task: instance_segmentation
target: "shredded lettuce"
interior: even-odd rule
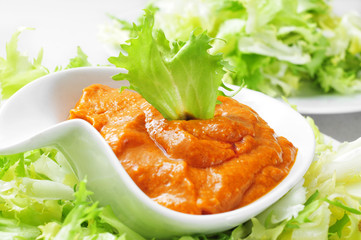
[[[53,171],[53,163],[56,163],[61,157],[53,150],[47,149],[43,149],[15,155],[7,156],[0,156],[1,176],[0,181],[1,185],[0,192],[0,209],[3,217],[8,217],[17,219],[22,222],[28,224],[41,224],[46,221],[53,220],[60,221],[62,216],[62,208],[57,201],[65,201],[73,198],[73,186],[76,181],[64,161],[57,164],[64,164],[64,166],[59,166],[63,171]],[[43,172],[51,172],[53,176],[53,180],[49,180]],[[39,160],[44,163],[40,166],[35,161]]]
[[[79,183],[79,188],[75,195],[74,206],[65,217],[62,223],[53,222],[49,222],[39,227],[42,233],[38,238],[41,239],[52,239],[56,240],[71,239],[125,239],[144,240],[144,238],[134,232],[121,223],[119,221],[114,215],[110,208],[100,208],[97,202],[93,203],[88,198],[91,193],[86,188],[86,180]]]
[[[37,58],[32,61],[26,56],[22,54],[18,51],[18,38],[21,33],[24,29],[20,29],[14,33],[12,37],[6,46],[6,59],[0,57],[0,81],[1,99],[7,99],[18,90],[25,85],[30,82],[36,79],[49,73],[48,69],[41,65],[43,53],[43,50],[40,50]]]
[[[156,9],[155,16],[155,27],[162,29],[167,39],[185,41],[193,30],[198,27],[207,30],[210,36],[220,40],[213,42],[211,52],[216,53],[223,53],[225,60],[234,66],[234,70],[226,75],[231,83],[238,85],[245,83],[248,88],[260,91],[272,96],[291,96],[330,93],[350,94],[361,91],[361,61],[360,57],[361,47],[361,16],[353,12],[340,17],[334,14],[327,0],[264,0],[260,1],[246,0],[152,0],[147,8]],[[127,24],[118,19],[117,24],[102,34],[112,40],[112,45],[115,45],[116,36],[123,36],[118,39],[118,44],[133,34]]]
[[[15,219],[10,219],[0,216],[0,239],[4,240],[25,239],[36,239],[40,234],[40,230],[35,226],[29,225],[24,223],[20,223]]]
[[[80,47],[78,45],[77,50],[77,56],[74,57],[69,60],[69,64],[66,67],[66,69],[82,67],[91,66],[91,64],[88,60],[88,56],[84,53]]]
[[[13,34],[10,40],[6,46],[6,58],[2,58],[0,55],[0,104],[1,100],[5,100],[12,96],[14,93],[27,84],[45,75],[49,74],[50,71],[44,66],[42,65],[43,49],[39,51],[37,58],[30,60],[30,57],[19,51],[18,46],[18,42],[20,34],[25,30],[34,30],[30,28],[21,28]],[[65,68],[66,69],[89,66],[91,66],[87,59],[87,55],[86,55],[79,46],[77,49],[77,55],[73,58],[71,58]],[[54,71],[59,71],[63,69],[61,66],[57,66]]]
[[[311,117],[306,117],[306,119],[311,127],[314,133],[316,142],[315,156],[316,158],[322,153],[328,151],[332,151],[333,149],[332,142],[327,142],[324,135],[320,132],[314,121]]]
[[[67,160],[57,149],[49,147],[7,156],[0,156],[0,239],[42,239],[46,240],[103,239],[146,240],[127,227],[117,219],[110,207],[99,207],[98,203],[92,201],[90,197],[92,193],[86,189],[86,180],[79,181],[69,166]]]
[[[129,40],[127,44],[122,44],[122,48],[126,53],[121,51],[118,57],[112,57],[108,60],[117,67],[124,68],[129,72],[121,73],[112,78],[116,80],[128,80],[130,83],[130,88],[138,92],[167,119],[208,119],[213,118],[219,87],[222,83],[222,78],[224,74],[222,62],[222,57],[219,55],[210,55],[208,51],[212,39],[203,32],[197,35],[192,32],[188,41],[184,42],[183,41],[169,42],[162,31],[153,30],[154,19],[152,11],[146,11],[144,19],[142,24],[134,27],[137,37]]]

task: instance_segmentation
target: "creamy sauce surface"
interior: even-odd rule
[[[137,93],[125,90],[120,93],[119,90],[98,84],[85,88],[81,97],[75,108],[70,111],[70,119],[80,118],[86,120],[98,130],[108,143],[129,175],[142,191],[155,201],[164,206],[177,211],[193,214],[211,214],[224,212],[239,208],[254,201],[271,190],[288,175],[296,157],[297,149],[285,137],[279,137],[255,111],[231,98],[225,97],[218,98],[222,103],[216,106],[214,118],[207,120],[180,120],[168,121],[153,107]]]

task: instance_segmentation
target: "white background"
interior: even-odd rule
[[[100,0],[98,1],[90,0],[5,0],[0,0],[0,56],[5,57],[5,44],[17,29],[22,26],[35,28],[34,31],[24,31],[19,38],[19,47],[22,51],[26,51],[31,57],[36,57],[39,50],[43,47],[44,51],[43,64],[51,70],[58,64],[67,65],[69,58],[76,56],[76,47],[80,46],[89,57],[90,62],[96,64],[106,64],[109,56],[105,44],[100,41],[99,32],[100,26],[110,23],[110,18],[105,14],[110,14],[128,20],[135,20],[137,16],[140,16],[145,5],[145,0]]]

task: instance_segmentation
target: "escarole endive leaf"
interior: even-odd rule
[[[43,51],[41,49],[36,59],[32,60],[27,56],[21,53],[18,49],[18,38],[21,32],[27,29],[31,30],[31,28],[21,28],[13,34],[10,40],[6,45],[6,58],[0,57],[0,93],[1,91],[0,99],[7,99],[11,96],[17,91],[25,85],[34,80],[49,73],[48,69],[41,65],[43,55]]]
[[[209,119],[213,117],[218,93],[218,89],[221,84],[224,73],[222,62],[222,57],[219,55],[210,55],[208,52],[212,39],[204,32],[197,35],[193,31],[190,36],[189,40],[185,42],[181,41],[169,42],[162,31],[153,29],[154,21],[154,17],[152,11],[146,11],[144,17],[143,24],[133,26],[136,37],[129,40],[121,46],[124,51],[120,53],[118,57],[112,57],[108,60],[117,67],[124,68],[129,72],[121,73],[113,77],[114,80],[128,80],[130,84],[130,88],[138,92],[168,120],[183,119]]]

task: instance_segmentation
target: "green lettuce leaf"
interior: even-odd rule
[[[56,225],[52,222],[40,227],[43,232],[40,238],[47,236],[46,238],[51,239],[83,239],[87,235],[89,235],[89,230],[91,234],[99,233],[99,228],[95,219],[100,215],[101,209],[97,207],[97,203],[92,203],[87,199],[90,194],[90,192],[86,190],[85,181],[81,181],[79,187],[79,188],[75,195],[74,207],[72,209],[67,215],[61,225]],[[84,228],[81,224],[86,223],[88,224],[88,228]],[[53,235],[49,234],[49,230]]]
[[[36,79],[49,73],[48,69],[41,65],[43,53],[43,50],[39,51],[38,57],[34,60],[30,60],[27,56],[22,55],[18,50],[18,38],[21,33],[24,29],[20,29],[14,33],[12,37],[6,46],[6,59],[0,57],[0,79],[1,99],[7,99],[18,90],[25,85],[30,82]]]
[[[0,177],[0,210],[3,216],[9,218],[14,218],[25,224],[38,225],[48,221],[61,221],[63,212],[63,205],[70,204],[69,201],[73,199],[73,186],[76,182],[76,178],[70,169],[63,163],[57,162],[57,159],[61,158],[57,152],[56,154],[54,149],[44,148],[45,149],[30,151],[26,153],[7,156],[0,156],[0,162],[1,168]],[[54,171],[52,166],[54,163],[63,165],[59,165],[60,171]],[[46,172],[51,173],[54,180],[50,180],[43,173]],[[40,167],[37,163],[38,160],[42,162]]]
[[[209,55],[208,50],[212,39],[204,33],[196,35],[193,32],[187,42],[178,41],[170,43],[165,37],[164,32],[153,30],[154,19],[152,12],[146,11],[144,22],[140,27],[134,27],[137,31],[137,38],[129,39],[129,45],[123,43],[122,48],[126,53],[120,52],[119,56],[109,58],[109,61],[117,67],[124,68],[129,72],[121,73],[112,78],[116,80],[128,80],[130,83],[130,88],[138,92],[163,115],[166,119],[208,119],[213,118],[218,92],[218,87],[221,85],[224,72],[221,62],[222,58],[220,55]]]
[[[226,72],[227,81],[240,86],[245,82],[248,88],[260,91],[272,96],[291,96],[329,93],[350,94],[361,91],[360,85],[361,79],[360,59],[361,47],[361,16],[353,12],[340,17],[335,15],[327,0],[265,0],[261,1],[243,0],[227,0],[223,1],[209,0],[152,0],[147,8],[155,11],[155,27],[161,29],[169,40],[173,41],[180,40],[185,42],[196,27],[207,30],[209,36],[221,40],[212,42],[211,53],[224,53],[224,59],[235,67],[233,72]],[[103,35],[109,35],[113,46],[118,38],[118,43],[124,43],[125,36],[131,37],[134,33],[125,22],[118,19],[118,25]]]
[[[80,47],[78,45],[77,50],[77,56],[69,60],[69,64],[67,65],[65,69],[75,68],[82,67],[91,66],[91,65],[88,60],[88,56],[84,53]]]
[[[37,227],[19,222],[15,219],[10,219],[0,216],[0,239],[4,240],[25,239],[29,239],[34,240],[40,235],[40,231]]]
[[[359,159],[361,151],[361,138],[353,142],[342,144],[336,151],[325,151],[320,155],[318,160],[313,163],[305,176],[305,186],[310,193],[317,191],[319,192],[319,198],[329,205],[328,209],[330,212],[329,230],[331,235],[337,234],[342,235],[342,239],[358,239],[361,235],[358,224],[361,220],[360,209],[361,211],[360,193],[361,179],[360,172],[361,166],[359,163]],[[346,214],[349,221],[343,220]]]
[[[21,28],[13,34],[10,40],[6,46],[6,58],[0,57],[0,100],[5,100],[12,96],[14,93],[27,84],[49,73],[49,71],[46,67],[42,65],[43,49],[40,50],[36,59],[30,60],[28,56],[25,55],[18,50],[18,42],[20,34],[25,30],[33,30],[30,28]],[[64,69],[76,68],[80,67],[91,66],[87,59],[88,57],[82,50],[79,46],[77,49],[77,54],[75,57],[70,59],[68,64]],[[59,71],[63,69],[59,64],[54,71]]]
[[[329,227],[329,235],[331,236],[335,234],[340,238],[342,235],[342,231],[346,225],[350,222],[350,219],[347,214],[343,214],[345,215],[340,219],[336,221],[333,225]]]
[[[92,201],[90,197],[92,193],[86,189],[86,180],[79,181],[64,156],[57,149],[49,147],[12,155],[0,156],[0,239],[34,239],[54,240],[93,239],[146,240],[118,220],[109,206],[99,207],[98,203]]]
[[[311,117],[306,117],[307,122],[308,122],[312,129],[315,136],[316,144],[315,154],[315,158],[316,158],[322,153],[333,150],[333,146],[332,146],[331,142],[326,142],[325,137],[320,131],[318,127],[316,125],[314,121]]]

